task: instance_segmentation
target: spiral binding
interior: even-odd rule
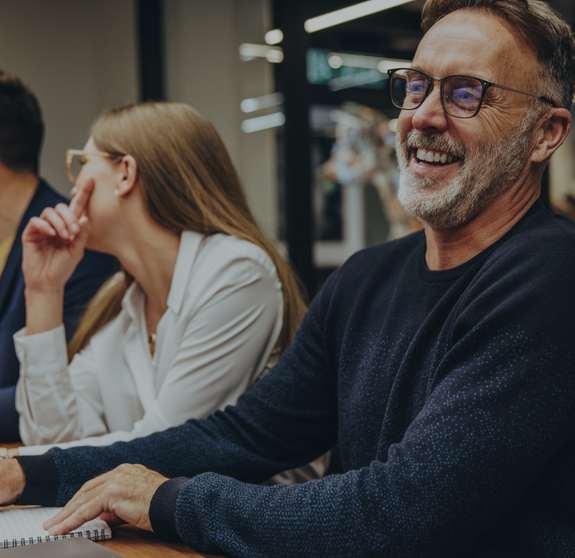
[[[30,545],[47,542],[56,541],[62,539],[80,537],[84,537],[94,541],[101,541],[106,540],[106,529],[100,529],[100,530],[72,532],[68,534],[58,535],[53,536],[49,535],[44,536],[33,537],[17,539],[6,539],[0,542],[0,548],[7,548]]]

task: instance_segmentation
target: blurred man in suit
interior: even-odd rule
[[[18,424],[18,414],[15,408],[15,390],[19,372],[19,363],[14,349],[13,334],[25,326],[24,282],[21,270],[22,258],[21,233],[31,217],[40,215],[43,209],[67,201],[38,176],[38,164],[44,129],[41,111],[37,98],[16,76],[0,71],[0,442],[19,441]],[[82,262],[68,283],[65,296],[64,319],[68,341],[74,332],[80,317],[88,302],[105,279],[117,269],[117,262],[111,256],[87,251]]]

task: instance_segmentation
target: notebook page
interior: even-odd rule
[[[111,539],[111,531],[107,523],[98,518],[86,523],[77,529],[66,535],[51,536],[42,527],[43,523],[58,513],[62,508],[29,507],[31,508],[24,508],[0,510],[0,548],[33,544],[66,538],[82,536],[94,540]]]

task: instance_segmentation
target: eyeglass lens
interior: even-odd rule
[[[451,116],[466,118],[474,116],[477,112],[482,101],[483,89],[482,83],[475,78],[463,76],[451,76],[442,82],[442,93],[445,109]],[[418,108],[423,102],[427,94],[430,83],[428,75],[412,70],[401,70],[392,74],[391,83],[391,90],[392,102],[399,108],[410,110]]]
[[[70,174],[75,184],[84,164],[84,155],[74,154],[71,159],[70,164]]]

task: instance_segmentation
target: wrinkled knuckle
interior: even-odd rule
[[[112,481],[111,482],[107,484],[103,491],[103,496],[106,498],[110,498],[108,497],[116,495],[120,492],[121,488],[121,487],[120,483]]]
[[[84,517],[86,514],[87,507],[87,503],[83,503],[76,511],[74,515],[78,516],[79,517]]]

